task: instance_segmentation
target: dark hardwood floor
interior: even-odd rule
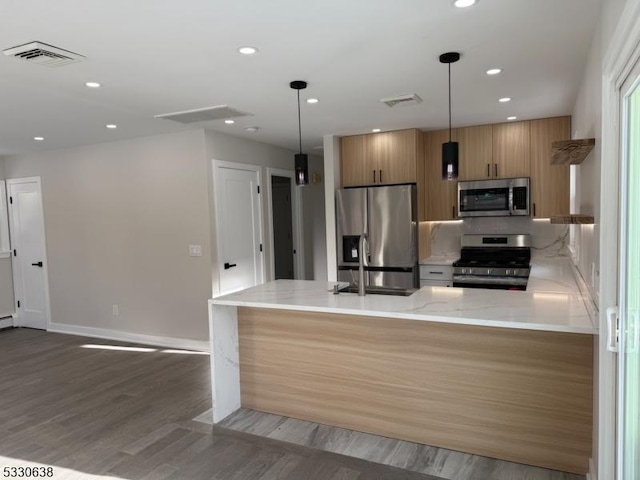
[[[195,422],[191,419],[210,408],[209,356],[167,352],[163,349],[25,329],[0,330],[0,467],[52,466],[54,470],[53,478],[88,479],[100,476],[133,480],[152,479],[209,479],[232,480],[302,479],[343,480],[353,479],[408,480],[436,480],[433,476],[421,474],[316,449]],[[107,349],[110,346],[141,347],[141,351]]]

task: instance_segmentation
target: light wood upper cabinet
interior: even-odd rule
[[[342,185],[345,187],[363,185],[373,182],[373,167],[370,166],[370,158],[367,151],[367,144],[365,135],[341,137],[341,171]]]
[[[492,125],[482,125],[462,128],[457,129],[457,140],[459,143],[459,176],[458,180],[473,180],[493,178],[495,169],[493,165],[493,130]]]
[[[352,186],[377,185],[404,183],[412,183],[417,181],[418,158],[422,159],[420,131],[414,129],[395,131],[345,137],[341,138],[341,171],[343,187]]]
[[[531,172],[530,163],[530,121],[514,122],[498,124],[493,124],[493,177],[498,178],[529,177]]]
[[[424,132],[425,163],[424,166],[425,173],[424,190],[424,220],[429,221],[435,221],[452,220],[457,218],[457,181],[442,180],[442,144],[449,141],[449,129],[445,130]],[[458,131],[454,129],[452,133],[452,141],[458,141]]]
[[[520,177],[530,177],[530,129],[528,121],[499,124],[474,126],[457,129],[460,153],[459,176],[459,181]]]
[[[570,166],[551,165],[552,142],[570,139],[570,116],[535,120],[531,121],[531,199],[533,216],[539,218],[546,218],[556,215],[565,215],[569,213],[570,205],[570,191],[569,187],[570,171]]]
[[[387,184],[407,183],[416,182],[417,174],[417,149],[418,137],[422,133],[415,129],[396,131],[386,133],[387,148],[379,158],[378,162],[379,170],[378,183]]]

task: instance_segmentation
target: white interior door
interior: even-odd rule
[[[216,193],[216,221],[218,264],[219,271],[220,293],[224,294],[251,287],[264,282],[262,227],[262,209],[260,192],[260,167],[222,162],[214,162],[215,177],[214,186]]]
[[[623,140],[622,157],[620,230],[619,295],[619,323],[618,392],[618,479],[640,479],[640,65],[637,65],[622,89],[622,123]]]
[[[7,187],[9,199],[9,213],[11,242],[13,251],[12,261],[16,302],[17,326],[46,329],[49,322],[48,286],[47,275],[46,246],[41,191],[39,178],[7,179]]]

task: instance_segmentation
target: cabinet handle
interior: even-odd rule
[[[455,205],[453,206],[452,207],[452,218],[455,219],[456,217],[456,209]]]
[[[496,164],[498,163],[494,164],[495,177],[498,177],[498,164]]]
[[[535,218],[536,214],[536,204],[534,201],[533,206],[533,215]]]
[[[376,183],[376,172],[377,171],[373,170],[373,183]]]
[[[491,164],[487,163],[487,177],[490,177],[491,176],[490,171],[490,165]]]
[[[379,170],[379,182],[382,183],[382,170]]]

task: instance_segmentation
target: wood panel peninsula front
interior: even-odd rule
[[[578,293],[550,293],[426,287],[409,297],[393,297],[376,295],[332,294],[334,282],[280,280],[210,300],[210,315],[213,416],[216,423],[241,407],[474,454],[585,475],[591,450],[592,426],[593,345],[594,328],[583,296]]]

